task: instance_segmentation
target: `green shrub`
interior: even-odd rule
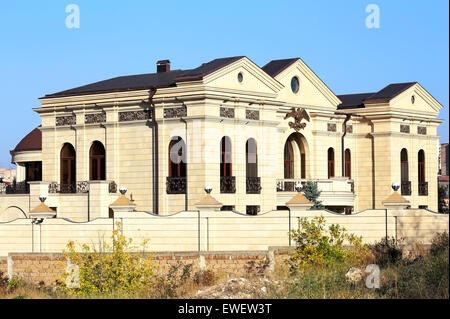
[[[68,288],[69,283],[74,283],[74,279],[75,270],[68,271],[64,272],[62,280],[64,289],[69,295],[82,296],[117,295],[123,296],[130,293],[134,293],[148,286],[154,276],[154,272],[155,266],[145,254],[145,242],[143,245],[143,252],[139,254],[131,253],[136,247],[131,247],[132,239],[127,239],[122,233],[120,223],[117,223],[117,227],[113,232],[112,239],[113,245],[103,244],[104,251],[97,251],[97,249],[84,244],[80,252],[76,250],[74,242],[67,243],[67,251],[64,251],[66,259],[70,260],[70,264],[78,266],[79,277],[78,288]]]
[[[295,252],[288,260],[291,272],[294,273],[303,268],[310,266],[328,266],[341,262],[359,264],[367,257],[368,251],[366,245],[362,245],[362,238],[347,233],[345,229],[339,225],[335,224],[326,227],[324,217],[313,217],[310,222],[307,218],[299,218],[297,230],[292,230],[291,235],[296,243],[296,248]],[[344,244],[350,246],[345,248]]]
[[[374,244],[368,246],[374,257],[374,263],[381,267],[385,267],[390,264],[394,264],[402,258],[402,250],[399,246],[399,241],[393,238],[385,237],[378,242]]]
[[[444,233],[437,234],[432,240],[432,244],[430,250],[430,254],[435,255],[436,255],[441,252],[449,249],[449,233],[447,232],[442,232]]]

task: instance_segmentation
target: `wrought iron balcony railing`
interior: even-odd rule
[[[246,193],[249,194],[260,194],[261,189],[262,189],[260,185],[261,184],[260,179],[260,177],[247,177],[246,180]]]
[[[428,196],[428,182],[419,182],[418,186],[419,192],[419,196]]]
[[[186,194],[187,183],[186,178],[187,177],[167,177],[166,184],[166,188],[167,194]]]
[[[236,191],[236,180],[235,176],[224,176],[220,177],[220,192],[223,193],[235,193]]]
[[[29,194],[30,190],[30,187],[28,183],[24,181],[25,182],[21,182],[13,183],[10,185],[6,183],[0,183],[0,194]]]
[[[89,184],[86,180],[81,182],[73,183],[67,183],[59,184],[55,182],[50,183],[49,186],[49,192],[50,194],[59,193],[63,194],[80,193],[88,193],[90,189]]]
[[[408,196],[412,195],[411,194],[411,181],[402,181],[401,184],[401,195]]]

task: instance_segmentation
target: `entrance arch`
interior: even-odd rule
[[[309,150],[307,142],[304,136],[300,133],[294,132],[287,138],[284,147],[284,162],[284,178],[287,179],[299,178],[304,179],[308,178],[310,174],[309,168],[308,157]]]

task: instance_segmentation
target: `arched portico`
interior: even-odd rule
[[[306,179],[310,177],[310,172],[308,158],[309,153],[309,149],[308,144],[304,136],[300,133],[294,132],[287,138],[284,147],[284,163],[283,161],[284,177],[286,179]]]

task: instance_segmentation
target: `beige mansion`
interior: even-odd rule
[[[299,182],[313,181],[322,192],[320,199],[326,208],[339,213],[384,208],[382,201],[391,194],[391,182],[400,182],[402,196],[409,201],[412,208],[426,208],[437,212],[438,126],[442,121],[436,118],[442,106],[417,82],[390,84],[376,92],[336,96],[300,58],[271,61],[261,68],[245,56],[216,59],[191,70],[170,70],[169,60],[158,61],[156,73],[119,77],[44,96],[39,99],[41,107],[32,109],[40,115],[43,123],[27,135],[11,152],[12,160],[17,166],[17,185],[0,188],[0,213],[19,211],[26,215],[37,203],[39,194],[44,193],[58,217],[79,221],[111,216],[109,205],[118,197],[117,188],[125,185],[138,210],[167,215],[186,210],[196,210],[195,204],[203,197],[205,185],[212,185],[214,198],[223,204],[222,209],[255,214],[281,209],[295,193],[294,185]],[[22,195],[29,192],[29,199]]]

